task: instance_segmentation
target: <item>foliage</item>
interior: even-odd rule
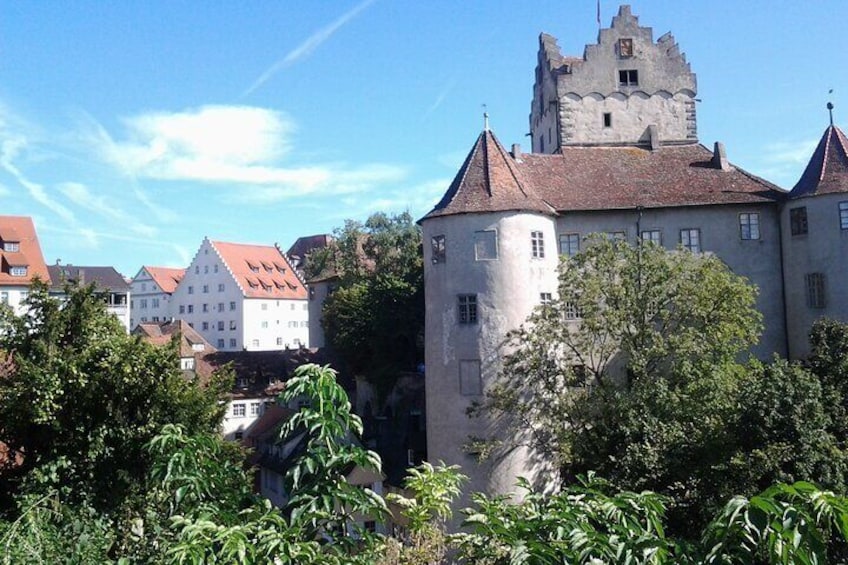
[[[388,389],[399,371],[412,370],[423,358],[424,303],[423,298],[423,270],[420,229],[407,212],[393,217],[379,212],[369,217],[364,224],[349,219],[334,235],[334,240],[328,248],[311,252],[307,259],[307,274],[308,278],[338,276],[338,288],[327,298],[322,315],[322,322],[328,343],[338,351],[350,371],[363,376],[382,389]]]
[[[55,488],[63,501],[87,500],[99,510],[116,508],[141,482],[150,466],[145,446],[166,423],[182,423],[190,433],[216,431],[223,413],[217,385],[205,390],[183,378],[174,348],[157,348],[127,334],[116,318],[108,313],[93,287],[67,288],[63,302],[48,296],[46,284],[35,283],[27,301],[28,313],[18,318],[7,313],[0,320],[0,350],[7,352],[6,376],[0,380],[0,439],[7,447],[10,455],[0,473],[1,491],[12,497],[24,491],[43,493]]]

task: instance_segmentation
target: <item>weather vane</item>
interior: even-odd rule
[[[830,125],[832,128],[833,124],[833,111],[834,107],[833,103],[829,101],[826,106],[829,112]],[[829,89],[829,94],[833,94],[833,89]]]

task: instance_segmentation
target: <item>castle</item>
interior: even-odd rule
[[[460,464],[471,479],[468,491],[511,493],[517,476],[544,477],[546,463],[525,448],[511,449],[479,465],[462,446],[470,436],[487,437],[498,433],[498,422],[466,416],[467,407],[480,400],[500,368],[500,346],[507,332],[523,323],[535,306],[556,294],[558,256],[578,253],[587,234],[599,232],[630,241],[649,240],[671,249],[681,246],[695,252],[715,253],[735,272],[760,287],[757,306],[763,315],[765,330],[753,354],[766,359],[773,353],[800,359],[806,355],[808,329],[819,316],[848,320],[848,272],[848,138],[835,126],[828,127],[801,178],[790,193],[730,163],[720,142],[709,149],[698,142],[696,108],[697,80],[670,33],[654,41],[651,28],[641,26],[628,6],[621,6],[610,28],[600,30],[597,43],[586,46],[583,57],[563,57],[553,37],[541,34],[530,115],[531,153],[523,153],[516,144],[507,152],[486,125],[441,201],[421,221],[425,245],[427,438],[429,460]]]

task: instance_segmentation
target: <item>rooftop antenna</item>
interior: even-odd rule
[[[484,120],[484,131],[487,132],[489,131],[489,121],[488,123],[489,116],[487,110],[487,105],[484,103],[482,106],[484,110],[483,116]]]
[[[829,101],[826,106],[829,112],[830,126],[833,127],[833,111],[834,107],[833,103]],[[833,89],[829,89],[829,94],[833,94]]]

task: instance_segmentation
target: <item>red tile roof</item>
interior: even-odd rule
[[[479,137],[443,198],[425,218],[464,213],[524,210],[553,214],[554,210],[538,196],[534,189],[523,176],[520,165],[501,145],[491,132],[485,130]]]
[[[840,193],[848,193],[848,137],[837,127],[832,125],[827,128],[801,177],[790,193],[788,198],[793,198],[817,194]]]
[[[36,276],[49,284],[50,279],[31,217],[17,216],[0,216],[0,286],[10,286],[29,285]],[[23,277],[10,275],[10,267],[27,266],[27,274]],[[8,252],[3,250],[3,242],[19,244],[19,250]]]
[[[165,322],[139,323],[133,331],[133,335],[139,335],[145,341],[157,346],[163,346],[168,344],[179,335],[179,357],[184,358],[195,357],[195,366],[194,371],[200,378],[201,384],[206,385],[217,367],[210,363],[210,357],[217,353],[217,349],[204,339],[201,334],[189,325],[186,321],[180,319]],[[202,349],[195,349],[195,345],[202,346]]]
[[[550,213],[545,208],[558,211],[620,209],[642,207],[648,208],[768,202],[780,200],[786,194],[775,185],[733,166],[723,170],[714,164],[712,151],[699,144],[669,145],[653,150],[636,146],[566,147],[556,154],[521,154],[516,158],[504,150],[491,133],[483,132],[444,197],[425,218],[454,214],[522,210]]]
[[[285,257],[277,247],[210,241],[243,290],[245,298],[291,299],[307,299],[307,290]]]
[[[147,266],[142,267],[146,270],[156,284],[161,288],[163,292],[169,293],[173,293],[179,283],[182,279],[185,273],[185,269],[159,267]]]

